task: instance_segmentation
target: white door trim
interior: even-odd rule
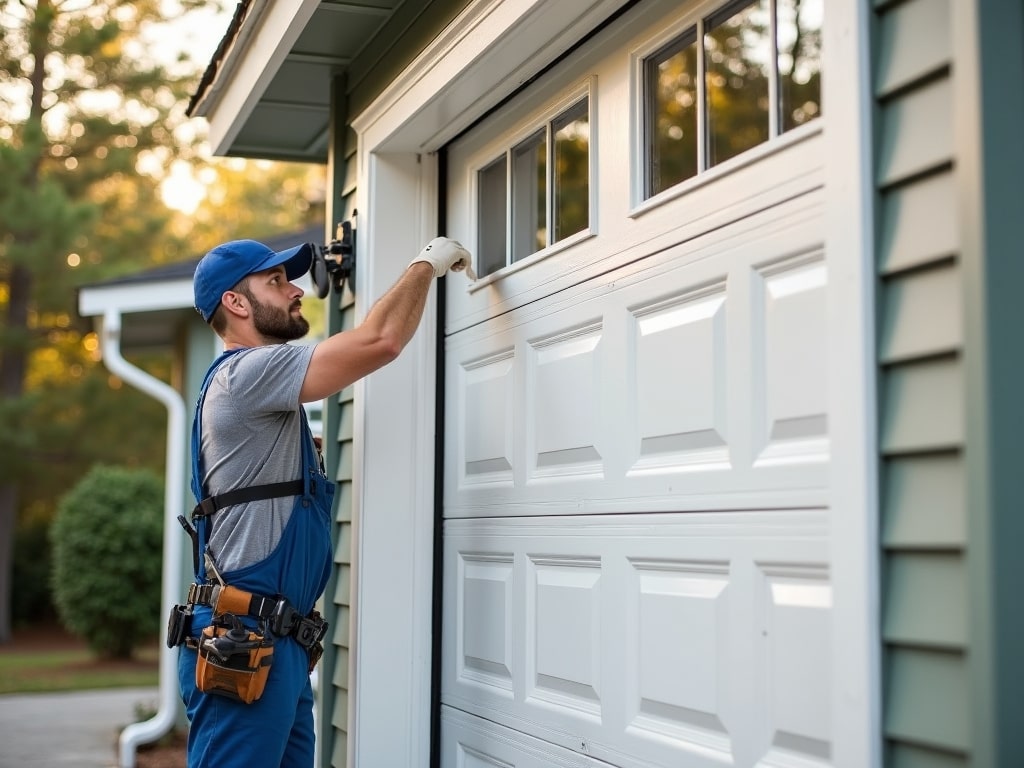
[[[395,362],[356,384],[354,393],[353,520],[353,567],[352,651],[350,656],[349,765],[428,766],[430,746],[432,644],[431,640],[434,512],[433,474],[435,391],[435,287],[430,290],[425,317],[413,339]],[[356,314],[360,319],[399,276],[434,231],[436,218],[436,157],[411,154],[374,154],[376,134],[361,137],[358,158],[361,182],[357,193],[359,216]]]
[[[862,2],[828,3],[823,42],[823,102],[826,121],[826,256],[828,263],[829,382],[831,451],[830,503],[833,604],[832,720],[834,765],[855,768],[881,765],[880,642],[878,591],[879,564],[877,410],[875,383],[877,357],[874,342],[874,258],[872,194],[869,8]]]

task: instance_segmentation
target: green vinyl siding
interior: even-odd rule
[[[880,595],[883,660],[883,730],[885,765],[901,768],[967,766],[970,756],[967,702],[968,615],[964,478],[965,396],[962,274],[959,263],[951,70],[953,58],[949,0],[914,0],[875,4],[874,90],[877,133],[875,184],[877,195],[877,315],[879,368],[880,524],[883,564]]]
[[[434,0],[428,3],[401,3],[333,84],[332,103],[331,147],[329,155],[329,175],[332,229],[343,220],[354,221],[356,228],[357,271],[371,256],[359,238],[356,198],[359,181],[357,156],[358,138],[350,122],[388,86],[466,5],[466,0]],[[331,624],[330,647],[325,652],[319,701],[322,741],[318,746],[323,768],[344,768],[348,766],[349,728],[352,700],[350,696],[351,619],[353,612],[352,571],[353,549],[353,458],[357,449],[354,433],[356,409],[352,386],[327,403],[325,435],[335,436],[325,445],[327,472],[336,478],[333,533],[335,569],[325,595],[327,617]],[[331,334],[356,327],[355,297],[347,283],[341,297],[332,291],[328,325]]]
[[[969,727],[968,697],[964,694],[968,687],[967,671],[962,652],[942,651],[905,644],[890,646],[885,667],[887,677],[885,726],[886,736],[890,744],[905,742],[922,748],[931,747],[940,752],[966,754],[968,749]],[[897,765],[890,760],[886,765]]]
[[[347,765],[348,730],[352,592],[351,587],[353,496],[352,490],[353,414],[353,387],[348,387],[326,403],[324,437],[325,468],[337,483],[334,498],[332,536],[334,555],[334,570],[325,591],[324,612],[331,626],[320,670],[319,725],[323,738],[318,745],[321,755],[319,765],[343,768]],[[352,218],[355,184],[342,181],[354,178],[356,143],[347,132],[333,133],[333,125],[345,125],[344,77],[338,77],[332,89],[332,141],[329,153],[329,182],[333,191],[330,201],[330,236],[334,237],[336,224]],[[340,295],[332,289],[328,296],[327,332],[331,335],[354,328],[354,297],[347,285]]]
[[[883,546],[890,551],[933,550],[954,551],[961,547],[965,537],[965,496],[964,465],[958,449],[943,453],[932,452],[922,455],[889,455],[886,461],[886,471],[882,479],[883,494],[881,505],[885,512],[881,533]]]

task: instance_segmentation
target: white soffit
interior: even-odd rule
[[[252,9],[240,28],[239,34],[228,52],[213,84],[198,106],[195,114],[205,117],[209,124],[209,141],[214,155],[222,156],[230,153],[232,143],[243,127],[319,5],[320,0],[254,0]]]
[[[568,48],[625,4],[626,0],[481,0],[471,3],[442,34],[438,36],[374,102],[351,122],[358,134],[373,134],[374,151],[435,151],[485,112],[556,60]]]

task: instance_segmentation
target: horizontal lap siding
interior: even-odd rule
[[[349,666],[351,642],[353,525],[353,491],[354,411],[353,388],[349,387],[339,393],[328,406],[328,428],[332,430],[333,439],[328,449],[328,472],[336,481],[334,512],[333,539],[335,569],[325,597],[328,602],[328,618],[331,622],[330,647],[325,653],[323,675],[325,709],[320,725],[327,742],[324,764],[336,768],[347,766],[350,691]],[[356,142],[354,133],[348,128],[339,143],[341,148],[335,178],[339,178],[337,221],[351,220],[354,210],[356,187]],[[355,327],[355,308],[354,297],[347,284],[340,296],[332,290],[328,298],[335,308],[329,319],[331,334]],[[357,259],[360,245],[357,239]]]
[[[465,6],[468,0],[433,0],[423,3],[402,3],[351,63],[343,77],[337,77],[333,102],[338,105],[334,117],[332,141],[338,152],[331,177],[332,197],[336,204],[335,225],[344,220],[355,220],[357,263],[367,269],[372,255],[358,237],[357,188],[359,183],[358,138],[350,123],[418,54]],[[352,559],[354,546],[353,459],[356,449],[354,434],[355,405],[351,386],[328,404],[327,422],[335,437],[328,448],[328,472],[337,480],[333,532],[335,569],[326,595],[328,618],[331,623],[330,648],[325,650],[322,685],[325,712],[321,713],[322,765],[343,768],[348,765],[350,706],[351,621],[353,612]],[[347,284],[341,297],[332,292],[329,299],[334,302],[328,321],[331,334],[356,327],[355,298]],[[369,304],[378,297],[366,297]]]
[[[961,245],[956,220],[951,72],[953,54],[949,0],[912,0],[908,2],[876,2],[875,103],[878,132],[876,178],[879,210],[878,287],[878,337],[880,408],[882,579],[883,713],[886,765],[901,768],[951,768],[968,764],[970,755],[969,714],[966,710],[968,629],[967,578],[965,566],[964,403],[962,276],[958,258]]]

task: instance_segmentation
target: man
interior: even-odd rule
[[[331,569],[330,512],[334,484],[326,475],[307,425],[303,403],[323,400],[395,359],[416,332],[433,278],[469,266],[470,254],[456,241],[436,237],[420,252],[394,286],[375,304],[361,325],[310,347],[286,344],[305,335],[310,327],[300,311],[303,291],[291,282],[310,270],[312,251],[308,244],[277,253],[254,240],[233,241],[214,248],[199,262],[194,279],[195,307],[224,342],[225,350],[206,375],[192,428],[193,490],[199,503],[193,513],[194,529],[181,518],[194,544],[196,579],[186,605],[176,608],[169,623],[168,644],[180,645],[179,682],[189,721],[188,766],[309,768],[314,762],[313,702],[309,674],[318,659],[327,625],[312,608],[325,587]]]

